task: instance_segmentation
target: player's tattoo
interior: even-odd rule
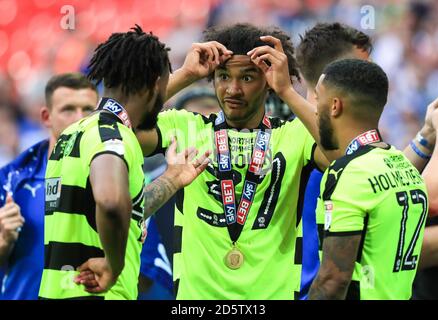
[[[309,299],[345,299],[353,271],[361,238],[361,235],[355,235],[351,236],[330,236],[324,239],[323,250],[323,258],[321,266],[317,276],[312,284],[309,293]]]
[[[145,219],[152,215],[176,193],[178,189],[170,178],[165,175],[162,175],[151,183],[146,186],[144,192],[145,201],[144,216]]]

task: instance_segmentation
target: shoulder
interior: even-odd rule
[[[45,152],[47,152],[49,143],[48,140],[42,140],[24,151],[16,157],[13,161],[1,168],[0,167],[0,172],[4,174],[12,170],[20,170],[21,168],[25,168],[31,166],[36,166],[37,164],[35,160],[41,160],[42,158],[40,155]]]
[[[350,155],[346,155],[334,161],[327,169],[324,176],[326,177],[323,192],[323,199],[329,199],[335,190],[341,188],[345,191],[352,190],[354,189],[353,185],[360,183],[364,180],[360,178],[366,175],[370,164],[370,155],[372,158],[372,152],[374,148],[366,145],[365,147]]]
[[[198,121],[205,124],[214,123],[215,119],[217,118],[217,114],[212,114],[208,117],[205,116],[201,114],[184,110],[169,109],[159,113],[158,120],[159,122],[164,120],[168,120],[172,119],[177,120],[187,120]]]

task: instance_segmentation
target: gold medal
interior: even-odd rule
[[[234,247],[226,254],[225,259],[225,264],[231,269],[237,269],[241,267],[244,261],[244,257],[241,251],[235,247]]]

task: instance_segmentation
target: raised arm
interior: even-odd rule
[[[434,127],[433,120],[435,118],[437,118],[437,111],[435,111],[438,107],[438,98],[428,105],[424,124],[418,134],[404,150],[404,154],[421,173],[429,161],[430,154],[431,154],[434,148],[436,139],[436,127]],[[430,161],[435,163],[436,161]],[[434,121],[438,121],[435,119]],[[435,156],[436,158],[436,151]]]
[[[248,52],[251,59],[265,74],[268,84],[284,102],[288,105],[290,109],[303,123],[315,140],[318,146],[315,152],[314,158],[316,163],[320,169],[324,169],[328,166],[330,162],[342,156],[342,152],[338,150],[333,151],[325,150],[320,147],[320,139],[316,119],[316,107],[310,103],[298,93],[294,90],[289,73],[287,57],[284,51],[280,40],[271,36],[262,36],[261,40],[273,45],[274,49],[269,45],[258,47]],[[267,60],[270,64],[268,67]]]
[[[214,69],[230,57],[233,53],[220,43],[215,41],[200,43],[193,43],[189,51],[186,56],[183,66],[171,74],[167,88],[166,101],[174,95],[194,82],[207,76],[214,71]]]

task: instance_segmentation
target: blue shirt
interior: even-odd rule
[[[44,190],[45,169],[47,165],[48,145],[48,139],[36,144],[21,154],[11,163],[0,169],[0,207],[5,204],[8,185],[13,194],[13,199],[21,207],[21,213],[25,220],[22,230],[6,265],[0,268],[0,274],[1,284],[0,299],[7,300],[37,300],[44,263]],[[148,226],[148,235],[141,254],[141,272],[154,281],[160,282],[172,291],[172,276],[159,260],[167,261],[167,257],[163,248],[154,219],[150,220]]]
[[[45,170],[47,161],[48,145],[48,141],[44,140],[25,151],[21,154],[11,163],[0,169],[0,206],[5,205],[6,195],[6,186],[10,185],[14,201],[21,207],[21,213],[25,220],[24,224],[7,263],[3,268],[5,272],[2,283],[2,290],[0,294],[0,299],[37,299],[44,262],[44,186]]]
[[[319,246],[318,227],[316,221],[316,212],[317,199],[320,193],[320,184],[323,174],[318,170],[314,169],[311,174],[306,187],[304,201],[302,221],[303,227],[303,243],[302,254],[303,252],[302,262],[301,285],[299,299],[303,300],[307,299],[308,292],[313,281],[317,274],[320,265],[319,254]]]

